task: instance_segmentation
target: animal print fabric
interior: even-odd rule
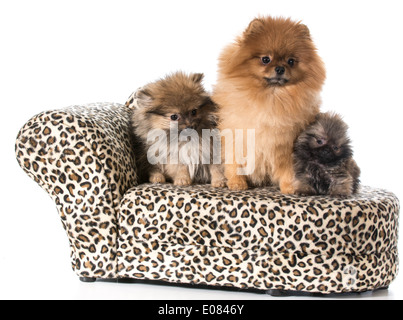
[[[237,192],[200,185],[177,187],[170,184],[137,184],[136,171],[130,136],[128,108],[116,103],[98,103],[42,113],[29,120],[18,134],[16,145],[17,160],[26,173],[47,191],[55,202],[70,243],[73,270],[81,277],[152,279],[173,282],[260,289],[279,289],[326,293],[357,292],[386,287],[396,277],[398,266],[397,242],[399,201],[391,192],[362,186],[359,193],[345,200],[321,196],[299,197],[280,194],[278,190],[270,187]]]
[[[117,214],[120,201],[126,191],[137,183],[134,158],[129,135],[129,113],[122,105],[111,103],[98,103],[82,106],[75,106],[60,110],[44,112],[32,117],[19,132],[16,143],[16,157],[22,169],[46,191],[55,202],[69,239],[71,249],[72,267],[78,275],[86,277],[97,277],[107,278],[116,277]]]
[[[399,204],[395,196],[388,192],[365,187],[354,197],[344,200],[321,197],[300,197],[283,195],[273,188],[253,189],[241,192],[234,192],[227,189],[216,189],[203,185],[187,187],[175,187],[171,185],[154,185],[148,184],[134,187],[127,193],[122,201],[119,222],[118,275],[124,277],[145,278],[176,282],[262,289],[278,289],[326,293],[364,291],[388,286],[397,273],[397,240]]]

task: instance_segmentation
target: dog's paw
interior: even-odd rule
[[[211,186],[215,188],[222,188],[226,187],[226,184],[225,180],[221,179],[219,180],[212,180],[211,182]]]
[[[155,172],[157,173],[152,173],[150,176],[149,181],[152,183],[165,183],[166,181],[166,180],[163,174],[159,172]]]
[[[295,194],[295,189],[292,183],[284,182],[282,183],[280,183],[280,192],[284,194],[288,194],[291,195]]]
[[[230,190],[239,191],[246,190],[248,189],[248,185],[246,179],[243,177],[236,176],[228,180],[227,185]]]
[[[183,176],[185,177],[178,177],[174,179],[174,185],[179,186],[186,186],[191,185],[192,181],[189,177]]]

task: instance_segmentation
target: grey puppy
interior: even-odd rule
[[[358,191],[360,170],[353,158],[353,153],[350,140],[347,134],[348,127],[338,114],[332,113],[321,113],[316,116],[316,121],[300,134],[294,145],[293,159],[295,174],[295,182],[296,194],[303,195],[326,195],[346,197]]]

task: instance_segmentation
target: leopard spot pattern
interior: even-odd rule
[[[178,282],[261,289],[276,289],[326,293],[355,292],[370,290],[387,286],[396,275],[398,262],[396,241],[398,226],[397,215],[399,204],[395,196],[386,191],[364,187],[352,198],[342,199],[319,196],[313,197],[301,197],[284,195],[272,187],[253,189],[241,192],[231,192],[226,189],[218,189],[205,185],[196,185],[188,187],[176,187],[168,184],[162,185],[142,184],[128,191],[122,201],[119,220],[120,230],[119,234],[118,269],[119,276]]]

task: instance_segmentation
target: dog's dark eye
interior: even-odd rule
[[[174,114],[170,116],[170,119],[174,121],[175,121],[179,120],[179,115],[175,114]]]
[[[324,144],[324,140],[322,139],[317,139],[316,141],[318,145],[323,145]]]
[[[197,114],[197,109],[193,109],[191,112],[191,116],[192,114],[193,116]]]
[[[333,150],[337,152],[338,150],[339,152],[340,147],[336,146],[333,146]]]
[[[290,60],[289,58],[287,62],[288,64],[288,65],[292,67],[292,65],[293,67],[295,63],[295,59],[290,58]]]
[[[270,57],[266,56],[265,56],[261,58],[262,63],[265,65],[269,64],[271,61]]]

